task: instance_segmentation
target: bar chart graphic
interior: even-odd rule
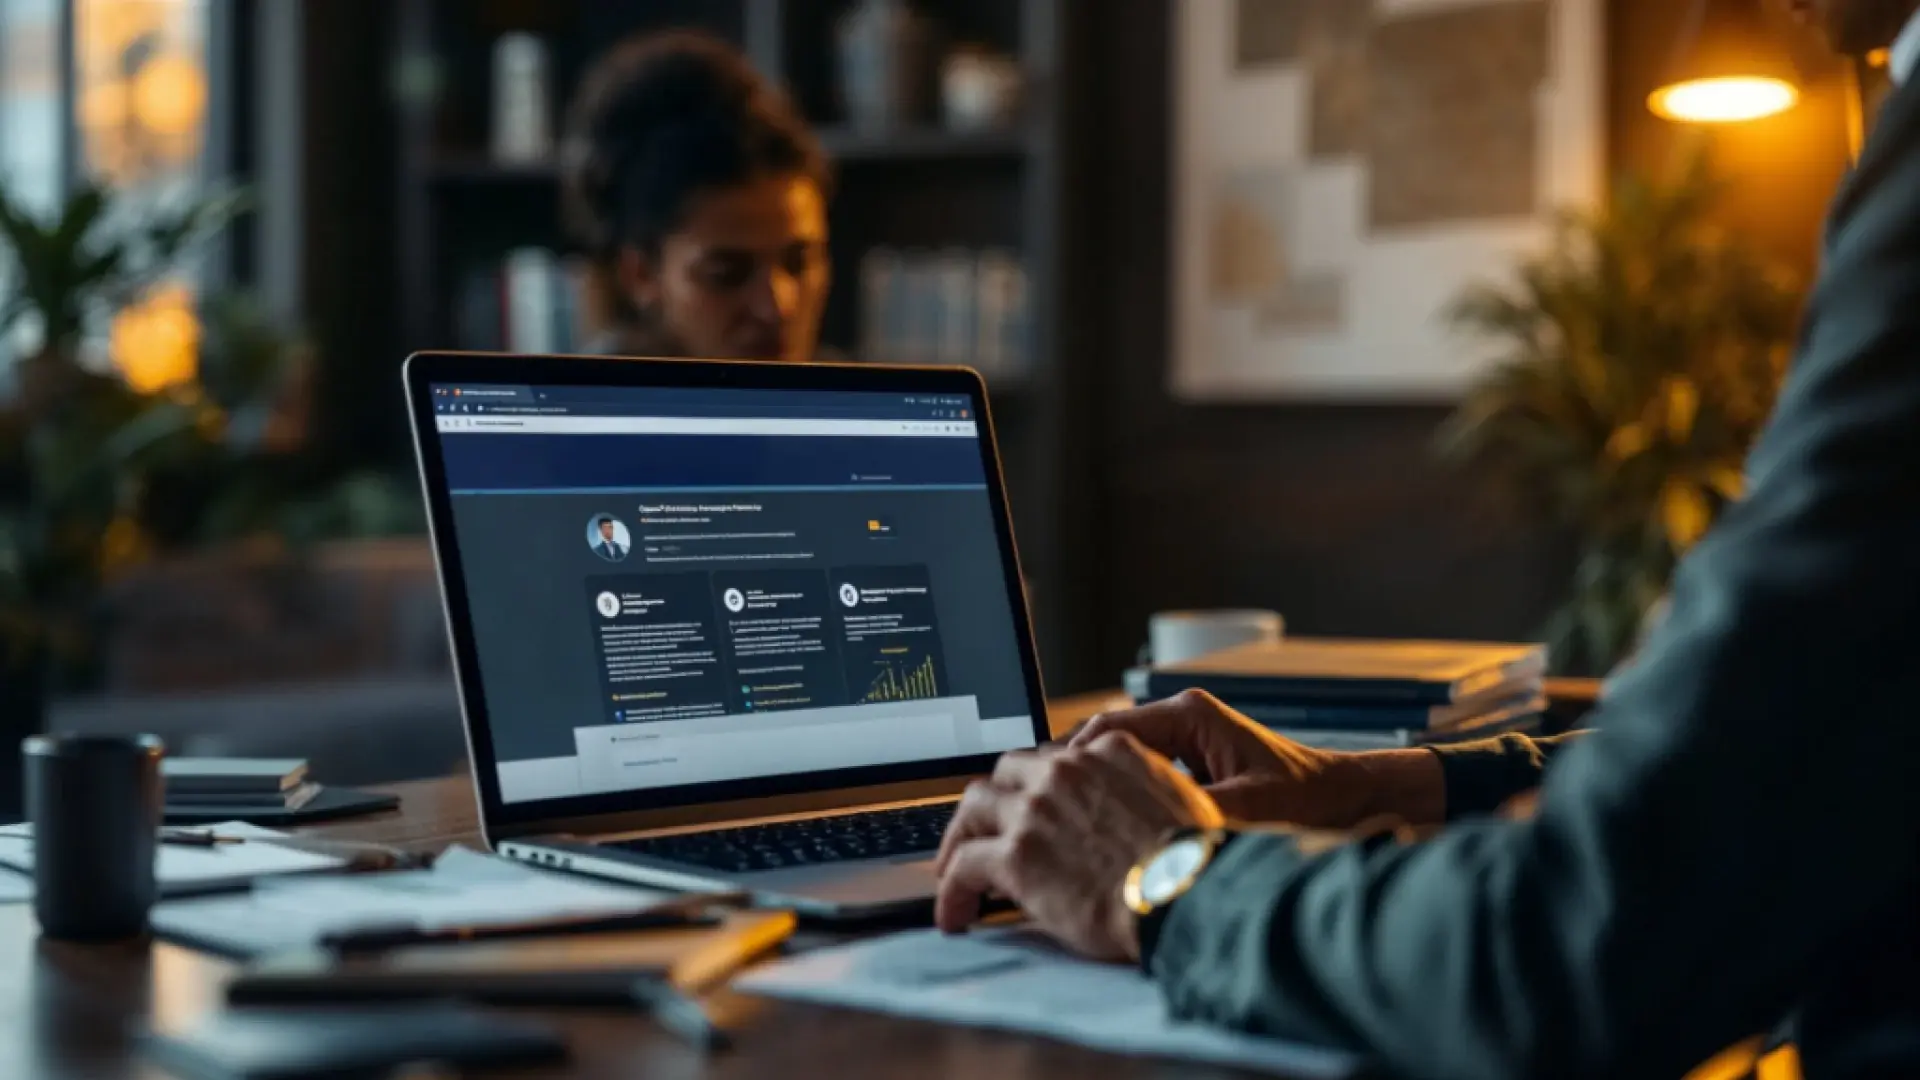
[[[912,654],[918,650],[889,649],[875,662],[876,672],[860,704],[869,704],[933,699],[940,696],[934,660],[930,654],[919,653],[919,663],[913,664]],[[903,654],[897,657],[888,655],[892,653]]]

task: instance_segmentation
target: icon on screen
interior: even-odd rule
[[[632,538],[624,522],[617,518],[604,513],[594,515],[588,519],[586,530],[586,543],[594,554],[609,562],[620,562],[626,559],[631,548]]]

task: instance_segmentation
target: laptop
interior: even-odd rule
[[[424,353],[408,358],[404,378],[449,627],[483,833],[494,851],[517,860],[658,887],[747,892],[766,902],[829,918],[890,915],[929,904],[936,884],[930,865],[960,792],[1006,751],[1037,746],[1048,737],[1041,680],[983,383],[968,369]]]

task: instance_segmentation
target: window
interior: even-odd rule
[[[58,204],[63,186],[64,134],[62,122],[60,47],[62,13],[60,0],[8,0],[0,5],[0,181],[23,205],[46,212]]]
[[[138,217],[161,207],[178,207],[202,192],[205,182],[201,168],[208,127],[208,0],[74,0],[75,122],[79,171],[117,191],[118,212]],[[190,269],[152,289],[142,300],[112,314],[106,345],[113,364],[136,389],[154,391],[194,376],[199,336],[195,309],[197,277]]]

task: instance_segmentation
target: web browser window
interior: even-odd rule
[[[980,755],[1034,745],[1033,717],[972,402],[966,397],[906,397],[894,393],[436,385],[431,388],[503,801],[509,803]]]

